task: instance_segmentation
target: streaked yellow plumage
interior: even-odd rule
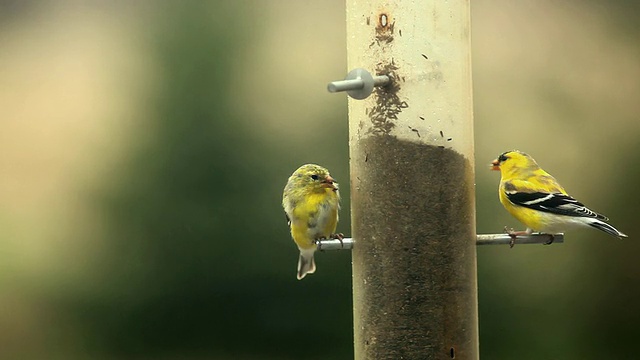
[[[340,198],[338,190],[338,185],[330,175],[328,170],[318,165],[312,164],[306,164],[297,169],[290,177],[285,187],[283,195],[283,206],[289,222],[292,237],[300,251],[297,278],[302,279],[306,274],[315,272],[314,254],[317,248],[316,241],[323,238],[328,238],[332,236],[336,229],[338,221],[338,214]]]
[[[569,229],[587,225],[598,229],[616,237],[628,237],[607,223],[606,217],[591,210],[570,196],[555,178],[541,168],[531,156],[515,150],[503,153],[497,159],[492,162],[491,170],[499,170],[501,174],[499,193],[500,201],[508,212],[528,227],[527,232],[513,232],[512,236],[515,240],[515,234],[530,233],[534,230],[551,233],[563,232]]]

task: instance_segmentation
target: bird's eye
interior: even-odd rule
[[[498,161],[501,162],[503,162],[507,160],[509,158],[507,157],[503,154],[502,154],[498,157]]]
[[[315,174],[311,175],[311,178],[314,180],[318,180],[319,178],[319,176]]]

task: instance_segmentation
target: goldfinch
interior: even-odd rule
[[[303,279],[307,274],[314,273],[316,269],[314,254],[317,248],[317,241],[330,237],[342,240],[342,234],[334,234],[338,221],[338,211],[340,207],[340,197],[338,189],[338,184],[330,175],[328,170],[318,165],[312,164],[306,164],[297,169],[289,178],[284,190],[282,203],[291,232],[292,238],[300,250],[300,254],[297,269],[297,280]]]
[[[501,171],[501,177],[499,192],[499,197],[502,204],[511,215],[527,226],[527,231],[506,231],[512,237],[511,244],[512,248],[517,235],[530,234],[535,231],[551,233],[549,243],[553,242],[553,233],[565,232],[566,230],[582,226],[589,226],[619,238],[628,237],[626,235],[607,223],[608,218],[591,210],[567,194],[563,187],[549,174],[541,168],[532,157],[519,151],[515,150],[503,153],[491,163],[491,169]]]

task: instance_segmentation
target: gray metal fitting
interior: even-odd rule
[[[372,76],[367,70],[360,68],[356,68],[348,73],[344,80],[334,81],[328,84],[327,88],[329,92],[333,93],[346,91],[349,96],[355,99],[360,100],[367,98],[372,92],[374,87],[383,86],[389,83],[390,79],[387,75]]]
[[[342,241],[334,239],[321,240],[317,242],[317,249],[321,251],[330,250],[351,250],[354,246],[354,240],[351,238],[343,238]],[[512,239],[509,234],[478,234],[476,240],[476,245],[508,245],[511,243]],[[548,244],[550,239],[550,234],[538,233],[534,233],[527,235],[518,235],[517,237],[516,244]],[[564,243],[564,233],[559,233],[557,234],[553,234],[553,244]]]

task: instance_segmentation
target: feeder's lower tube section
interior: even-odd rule
[[[367,137],[351,143],[352,219],[352,231],[357,243],[353,248],[353,291],[354,297],[355,359],[478,359],[476,256],[476,239],[474,218],[473,171],[469,161],[454,150],[399,139],[392,136],[382,135]]]

